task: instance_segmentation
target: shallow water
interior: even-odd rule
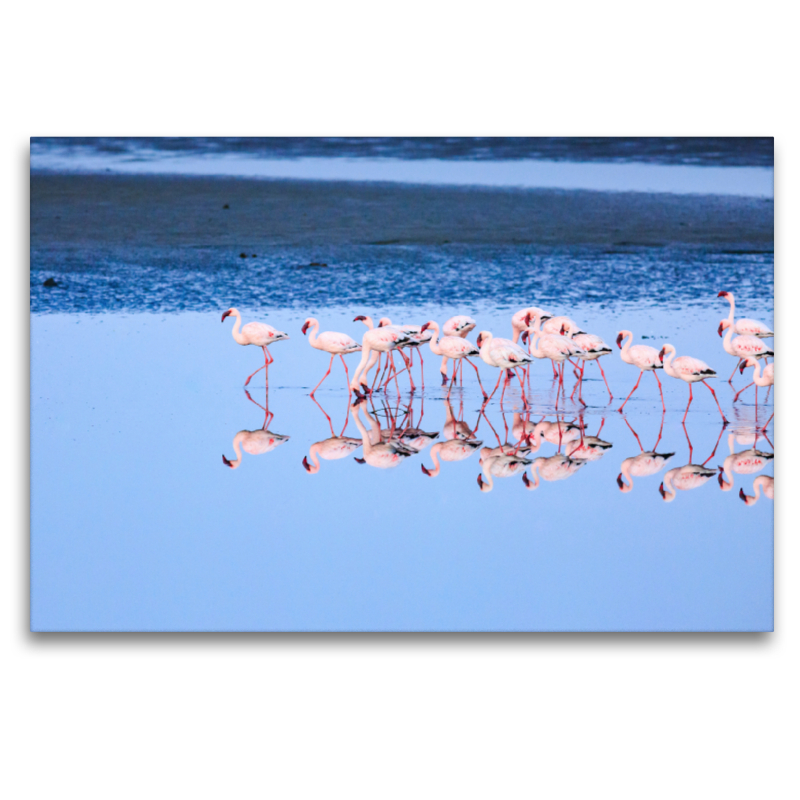
[[[364,327],[352,319],[361,312],[413,323],[471,311],[483,329],[510,336],[509,314],[497,297],[461,296],[459,306],[427,285],[413,291],[398,281],[401,303],[384,306],[369,287],[353,300],[278,295],[277,302],[244,311],[244,321],[260,319],[290,333],[291,340],[274,345],[268,395],[262,370],[244,393],[243,379],[260,364],[260,351],[234,343],[219,288],[209,291],[199,310],[179,313],[125,313],[138,304],[124,299],[101,313],[88,314],[65,292],[58,302],[32,297],[32,328],[32,627],[36,630],[764,630],[772,628],[773,506],[765,497],[748,507],[737,494],[752,494],[753,475],[735,475],[732,489],[723,492],[716,477],[666,503],[658,488],[670,468],[692,463],[720,467],[731,450],[747,450],[757,420],[752,389],[733,408],[726,380],[734,361],[724,353],[715,330],[728,305],[684,280],[691,301],[681,308],[668,276],[657,279],[648,261],[650,300],[638,280],[616,283],[609,300],[575,295],[569,313],[613,346],[616,332],[625,326],[654,346],[670,340],[680,353],[700,357],[721,373],[713,385],[732,424],[725,430],[709,392],[698,386],[684,427],[681,423],[688,387],[662,374],[667,413],[662,416],[656,381],[647,375],[621,415],[615,410],[636,381],[637,370],[621,363],[617,349],[602,362],[615,397],[611,404],[596,366],[586,366],[585,410],[569,399],[562,413],[613,446],[567,479],[527,490],[520,475],[496,479],[492,492],[479,491],[480,454],[443,466],[435,479],[422,472],[433,467],[430,446],[389,470],[358,463],[363,447],[309,475],[302,462],[313,444],[340,432],[349,412],[348,396],[340,363],[312,400],[307,394],[327,369],[328,356],[310,348],[299,330],[308,311],[317,311],[324,330],[344,330],[360,340]],[[549,364],[536,362],[524,406],[518,384],[485,408],[471,368],[451,396],[451,407],[487,446],[497,446],[516,411],[554,420],[556,390]],[[401,375],[401,389],[367,406],[386,427],[392,410],[399,425],[413,408],[413,425],[441,435],[447,409],[437,375],[439,360],[425,351],[426,386],[411,398]],[[739,314],[771,320],[771,263],[736,274]],[[664,469],[622,493],[617,481],[623,460],[655,445],[659,453],[675,453]],[[270,431],[290,438],[263,455],[244,455],[236,470],[228,466],[237,432],[262,428],[268,402]],[[153,308],[180,308],[167,288]],[[761,391],[758,425],[773,412]],[[478,362],[487,389],[498,373]],[[558,445],[545,443],[534,457],[555,455]],[[256,305],[262,296],[244,291],[242,306]],[[757,447],[771,453],[772,425]],[[350,411],[346,436],[360,436]],[[697,270],[709,269],[716,256],[701,257]],[[533,295],[543,305],[554,304],[546,293]],[[413,250],[408,268],[417,277]],[[760,473],[773,474],[771,461]]]

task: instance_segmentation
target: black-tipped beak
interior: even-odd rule
[[[659,491],[663,499],[666,497],[666,493],[664,489],[663,482],[662,482],[659,487]]]
[[[482,475],[481,477],[480,473],[477,478],[477,482],[480,489],[482,489],[483,485]]]
[[[617,477],[616,481],[620,489],[624,488],[624,482],[622,479],[622,474],[620,473]]]
[[[728,293],[725,291],[720,291],[717,296],[720,297],[726,297]]]
[[[309,325],[308,323],[305,323],[302,328],[301,331],[302,334],[305,335],[308,329]]]
[[[662,363],[663,362],[665,350],[663,347],[659,353],[659,359]]]
[[[722,468],[720,466],[720,471],[718,475],[718,481],[720,488],[724,488],[724,480]]]
[[[524,484],[526,487],[530,487],[531,483],[530,479],[528,477],[527,473],[523,473],[522,480]]]
[[[230,309],[222,314],[221,321],[225,322],[224,321],[230,314]]]
[[[744,371],[747,366],[746,362],[743,361],[739,368],[740,374],[743,374]]]
[[[358,321],[363,321],[367,318],[363,315],[358,315],[360,316],[356,316],[353,321],[355,322]]]
[[[523,344],[527,344],[528,337],[528,333],[527,331],[523,331],[521,335],[521,337]]]
[[[740,488],[739,496],[742,501],[746,502],[746,497],[743,491],[744,490]]]
[[[482,345],[482,338],[481,334],[479,334],[476,341],[478,347],[480,348]]]
[[[718,328],[718,334],[721,338],[723,333],[724,327],[721,323]]]
[[[222,458],[223,464],[229,467],[233,467],[231,461],[226,458],[223,453]]]
[[[365,459],[354,457],[354,459],[357,463],[362,464],[362,465],[366,463]]]
[[[310,472],[311,468],[311,467],[307,459],[307,457],[304,457],[302,463],[307,472]]]
[[[430,477],[431,474],[429,470],[423,465],[421,465],[421,469],[422,471],[425,475]]]
[[[619,334],[616,340],[617,347],[618,346],[621,350],[622,345],[621,345],[623,338],[624,338],[622,334]]]

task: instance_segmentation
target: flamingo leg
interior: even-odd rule
[[[419,356],[420,362],[420,371],[421,387],[424,392],[424,363],[422,353],[420,348]]]
[[[485,391],[481,381],[479,372],[477,367],[468,357],[463,358],[475,369],[477,378],[483,395],[485,400],[488,396]],[[463,395],[462,397],[462,403],[463,401]]]
[[[689,408],[693,399],[692,389],[692,385],[690,382],[689,387],[689,401],[688,401],[684,416],[682,420],[682,424],[686,423],[685,422],[686,416],[688,413]]]
[[[623,403],[618,410],[618,412],[622,412],[623,408],[637,388],[640,382],[641,378],[643,374],[643,371],[640,371],[640,374],[635,385]]]
[[[738,359],[733,371],[729,379],[728,383],[732,386],[732,380],[734,376],[736,371],[739,367],[742,361],[742,359]]]
[[[252,378],[261,370],[264,369],[267,365],[265,364],[260,367],[254,372],[249,376],[247,378],[243,386],[247,386]]]
[[[768,388],[767,394],[766,397],[765,402],[766,404],[769,400],[769,395],[771,391],[772,386],[770,385]]]
[[[608,383],[603,369],[598,358],[595,362],[599,368],[604,381],[606,386],[609,393],[610,398],[609,402],[613,401],[613,395],[611,391]]]
[[[734,395],[733,402],[736,402],[740,395],[747,389],[754,385],[753,381],[738,392]],[[757,388],[756,390],[756,399],[757,397]],[[756,405],[757,403],[757,398],[756,400]]]
[[[722,418],[724,424],[727,425],[728,421],[723,413],[717,398],[716,394],[712,388],[707,384],[705,380],[701,381],[709,390],[712,394],[714,398]]]
[[[585,361],[579,370],[576,370],[576,377],[577,379],[572,391],[570,398],[572,400],[580,382],[582,381],[583,371],[585,365]]]
[[[349,372],[345,361],[342,354],[340,354],[340,358],[342,362],[346,375],[346,381],[347,381],[346,385],[348,389],[348,393],[349,391]],[[349,408],[349,403],[348,405],[348,410]]]
[[[400,354],[403,359],[407,369],[409,378],[411,392],[414,392],[416,388],[413,380],[412,373],[411,369],[412,363],[402,350],[400,350]],[[413,353],[411,357],[413,358]]]
[[[655,452],[662,436],[663,428],[665,417],[665,413],[662,412],[662,418],[658,436],[654,446],[653,451]]]
[[[767,427],[774,417],[774,411],[773,413],[764,425],[760,430],[763,432],[766,431]]]
[[[487,400],[491,399],[496,392],[501,380],[503,376],[503,370],[501,370],[499,375],[498,380],[493,390],[493,391]]]
[[[459,370],[459,375],[460,383],[463,387],[463,363],[459,360],[458,364]]]
[[[313,398],[314,394],[319,387],[329,375],[331,371],[333,362],[335,356],[332,354],[329,364],[328,370],[318,384],[314,388],[309,395]],[[349,387],[349,380],[348,385]]]
[[[336,437],[332,425],[332,421],[330,417],[325,411],[313,395],[310,396],[312,400],[318,407],[326,418],[329,423],[329,426],[331,431],[332,437]],[[348,401],[348,416],[349,414],[349,403]],[[342,435],[344,432],[343,428]]]
[[[629,428],[636,439],[641,451],[644,452],[644,449],[638,436],[638,435],[624,416],[623,419]],[[663,420],[662,423],[663,425]]]
[[[703,462],[702,466],[705,466],[714,456],[726,426],[724,424],[720,431],[720,433],[716,442],[713,450],[710,456]]]
[[[653,372],[654,376],[656,379],[659,387],[660,395],[662,403],[662,412],[666,412],[665,404],[664,402],[662,386],[659,378],[657,373],[654,369]],[[691,384],[690,387],[691,389]]]
[[[440,373],[442,377],[442,386],[446,385],[448,379],[447,372],[447,363],[448,359],[447,356],[443,356],[441,365],[440,369]]]
[[[684,423],[682,423],[687,440],[688,445],[689,449],[689,463],[692,463],[693,457],[693,449],[688,432]]]

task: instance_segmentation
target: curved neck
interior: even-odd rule
[[[538,468],[540,459],[536,459],[533,463],[531,467],[531,475],[533,480],[526,483],[526,488],[529,490],[534,490],[538,488],[540,481],[538,473]]]
[[[361,434],[362,440],[362,444],[365,457],[372,454],[373,450],[373,446],[368,432],[364,426],[360,418],[360,403],[356,408],[354,419],[356,426]]]
[[[235,460],[231,460],[231,466],[234,470],[240,466],[242,459],[241,442],[244,437],[245,432],[241,431],[234,436],[233,446],[236,456]]]
[[[309,451],[309,455],[311,459],[312,464],[312,468],[308,470],[310,474],[314,474],[318,472],[321,467],[318,454],[319,443],[315,443],[311,445]]]
[[[374,324],[372,318],[368,316],[364,316],[366,317],[361,321],[370,329],[374,329]]]
[[[674,348],[665,352],[665,356],[663,362],[663,366],[666,373],[672,377],[675,377],[674,373],[672,369],[672,361],[676,354]]]
[[[489,351],[493,337],[490,335],[483,337],[482,342],[480,349],[480,356],[486,363],[490,363],[489,356]]]
[[[726,298],[730,305],[730,310],[728,320],[730,323],[732,329],[734,325],[735,305],[735,299],[733,295],[729,294]]]
[[[753,485],[754,493],[754,502],[758,500],[761,496],[762,486],[765,481],[763,476],[758,476],[755,480]]]
[[[439,451],[442,447],[442,443],[436,443],[431,449],[431,456],[434,467],[429,473],[430,477],[434,477],[438,475],[440,471],[440,464],[438,456]]]
[[[628,352],[633,340],[633,336],[632,332],[627,332],[623,340],[622,352],[623,356],[627,356]]]
[[[672,481],[672,476],[670,472],[667,472],[665,476],[662,484],[665,489],[665,493],[664,500],[667,502],[671,502],[676,497],[676,492],[673,486]]]
[[[761,382],[761,363],[757,360],[753,368],[753,381],[756,385],[764,387],[766,383]]]
[[[240,332],[241,322],[241,316],[238,310],[234,310],[232,314],[236,319],[235,323],[232,330],[232,335],[236,342],[240,344],[249,344],[244,339]]]
[[[439,336],[439,328],[438,323],[433,322],[429,325],[429,329],[433,330],[433,334],[431,338],[428,343],[431,350],[435,355],[442,355],[441,351],[438,344]]]
[[[308,338],[311,346],[319,349],[317,341],[317,337],[319,330],[320,324],[318,320],[314,320],[309,332]]]
[[[726,351],[730,348],[732,339],[734,332],[734,327],[732,319],[730,319],[731,324],[728,327],[727,331],[723,340],[723,346]],[[731,318],[733,314],[733,309],[731,312]]]
[[[722,472],[720,475],[720,487],[722,491],[730,491],[733,487],[733,477],[730,469],[732,460],[734,459],[734,454],[725,458],[723,462]]]

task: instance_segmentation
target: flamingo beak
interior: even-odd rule
[[[747,500],[746,497],[743,491],[744,490],[740,488],[739,496],[741,500],[743,500],[746,504]]]
[[[231,311],[229,310],[225,312],[224,312],[222,316],[221,321],[225,322],[224,321],[231,313]]]
[[[663,482],[662,482],[659,487],[659,491],[662,497],[662,499],[665,499],[666,495],[666,493],[664,489]]]
[[[616,481],[620,489],[624,488],[624,483],[622,479],[622,474],[620,473],[617,477]]]
[[[528,477],[527,473],[523,473],[522,479],[524,484],[526,487],[530,487],[531,483],[529,478]]]
[[[358,463],[362,465],[366,463],[365,459],[354,457],[354,460]]]
[[[482,346],[482,336],[483,335],[479,334],[476,341],[479,348]]]
[[[367,318],[363,315],[358,315],[360,316],[356,316],[353,321],[355,322],[358,321],[363,321]]]
[[[307,472],[310,472],[311,468],[309,463],[306,456],[305,458],[304,456],[302,463]]]
[[[718,334],[721,338],[723,333],[724,327],[725,326],[721,323],[718,328]]]
[[[421,465],[421,467],[422,471],[425,475],[430,477],[431,473],[430,472],[424,465]]]
[[[479,473],[477,480],[478,485],[481,490],[482,490],[483,486],[483,482],[482,477]]]
[[[223,453],[222,458],[223,464],[229,467],[232,467],[232,462],[226,458]]]
[[[624,338],[622,334],[619,334],[616,340],[616,342],[617,346],[621,349],[622,346],[621,343],[623,339]]]
[[[308,330],[309,324],[307,321],[303,326],[301,330],[301,332],[304,336]]]
[[[521,335],[521,337],[523,344],[526,344],[528,339],[528,333],[527,331],[523,331]]]
[[[745,369],[748,365],[747,362],[742,362],[742,363],[739,368],[740,374],[744,374],[743,373]]]
[[[659,358],[661,362],[663,362],[665,350],[663,347],[659,353]]]
[[[728,293],[729,292],[724,291],[720,291],[717,296],[720,297],[727,297]]]
[[[424,333],[429,327],[430,326],[430,322],[426,322],[421,328],[420,333]]]
[[[719,471],[718,477],[718,481],[720,488],[724,488],[724,486],[723,467],[718,467]]]
[[[565,335],[567,331],[566,326],[562,324],[561,330],[560,331],[560,335],[564,336]]]
[[[531,322],[531,316],[528,312],[525,317],[524,320],[524,324],[528,327],[530,326]]]

